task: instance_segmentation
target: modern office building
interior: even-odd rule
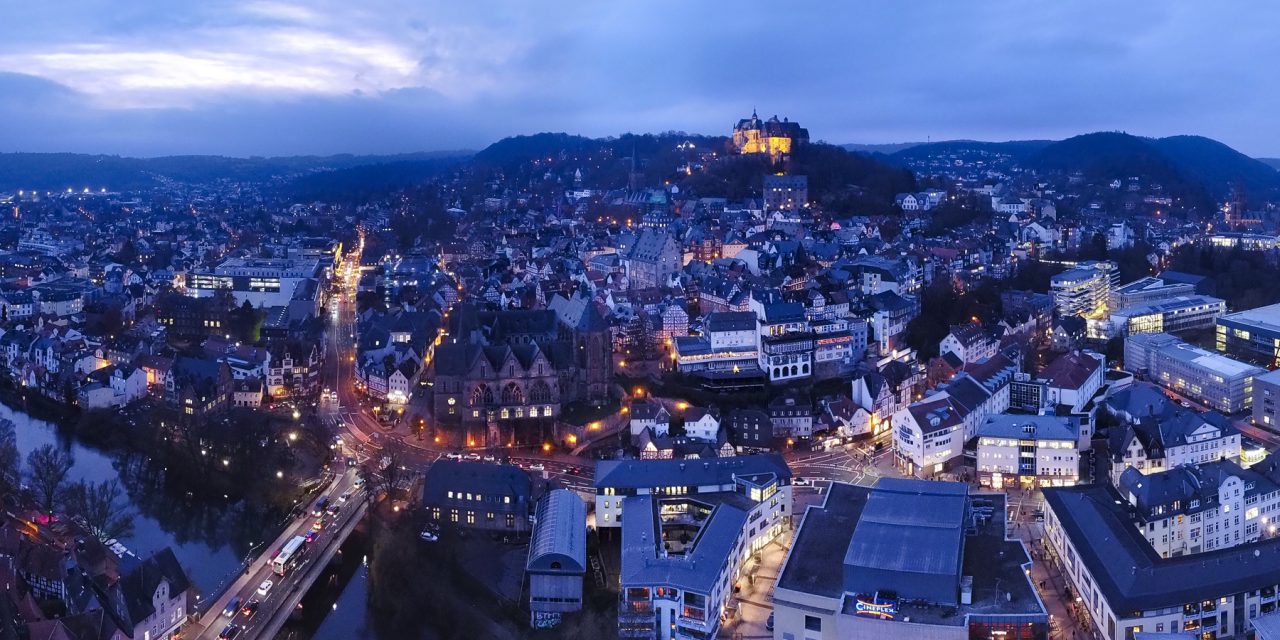
[[[618,629],[620,637],[660,640],[715,638],[743,566],[750,557],[790,527],[791,503],[790,472],[780,455],[764,454],[724,459],[688,460],[601,461],[596,474],[597,527],[602,529],[621,528],[621,560]]]
[[[1198,638],[1247,638],[1252,619],[1275,611],[1280,590],[1280,537],[1198,553],[1166,558],[1157,553],[1138,526],[1127,498],[1105,483],[1044,489],[1046,510],[1044,543],[1052,562],[1058,566],[1079,604],[1078,608],[1102,639],[1127,640],[1139,633],[1179,633]]]
[[[1160,277],[1146,276],[1115,288],[1110,294],[1110,308],[1115,309],[1152,304],[1177,297],[1193,295],[1196,293],[1194,284],[1166,280]]]
[[[1059,316],[1079,316],[1087,318],[1097,318],[1106,315],[1111,290],[1119,285],[1119,268],[1113,261],[1091,261],[1081,263],[1070,269],[1051,278],[1050,283],[1050,291]]]
[[[1272,368],[1280,366],[1280,303],[1224,315],[1217,320],[1217,349],[1224,353]]]
[[[297,294],[305,294],[323,274],[318,259],[260,259],[230,258],[210,270],[194,270],[187,275],[186,283],[187,293],[195,297],[211,297],[220,289],[229,289],[238,305],[248,301],[254,307],[288,306]],[[315,298],[315,293],[311,290],[310,297]]]
[[[1226,311],[1226,302],[1213,296],[1178,296],[1158,302],[1126,307],[1112,311],[1109,319],[1090,324],[1090,332],[1094,337],[1111,338],[1144,333],[1170,333],[1212,327]]]
[[[877,638],[900,640],[995,638],[1011,640],[1046,639],[1049,633],[1048,615],[1027,574],[1031,561],[1021,541],[1007,539],[1004,494],[969,494],[966,484],[883,478],[870,488],[834,482],[822,505],[809,507],[781,570],[773,594],[774,638],[823,640]]]
[[[1055,416],[1034,416],[1001,414],[987,417],[977,428],[977,471],[980,484],[999,490],[1011,485],[1025,488],[1075,485],[1079,476],[1079,457],[1077,428],[1067,419]]]
[[[529,580],[529,602],[532,626],[539,629],[555,625],[562,614],[582,609],[582,584],[586,569],[586,505],[575,492],[565,489],[556,489],[549,492],[538,502],[525,571]]]
[[[1254,423],[1263,426],[1273,428],[1280,424],[1280,369],[1254,378],[1252,417]]]
[[[1196,401],[1227,414],[1245,410],[1251,406],[1254,378],[1267,370],[1191,345],[1165,333],[1131,335],[1125,339],[1125,368]]]

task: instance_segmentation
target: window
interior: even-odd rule
[[[805,629],[809,631],[816,631],[820,632],[822,629],[821,619],[816,616],[805,615]]]

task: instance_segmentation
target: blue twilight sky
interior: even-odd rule
[[[385,153],[480,147],[507,135],[560,130],[594,136],[670,130],[723,134],[753,108],[802,122],[814,138],[834,142],[893,142],[958,138],[992,139],[1059,138],[1099,129],[1157,136],[1192,133],[1214,137],[1252,155],[1280,155],[1277,66],[1280,56],[1280,2],[1029,2],[1011,1],[708,2],[337,0],[52,0],[0,0],[0,151],[71,151],[130,155],[219,154]]]

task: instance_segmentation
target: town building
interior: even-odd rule
[[[1111,291],[1109,305],[1110,309],[1119,309],[1149,305],[1179,297],[1196,295],[1195,286],[1189,283],[1170,281],[1154,276],[1145,276],[1134,281],[1119,286]]]
[[[1274,534],[1274,524],[1280,504],[1280,485],[1262,471],[1275,472],[1276,461],[1264,461],[1247,470],[1233,460],[1217,460],[1203,463],[1183,465],[1155,473],[1144,474],[1133,468],[1126,469],[1119,479],[1117,489],[1131,507],[1135,524],[1160,557],[1174,557],[1249,543]]]
[[[1007,537],[1005,498],[1004,494],[970,494],[966,484],[882,478],[871,488],[834,482],[821,506],[809,506],[773,590],[774,637],[801,639],[890,638],[908,640],[1003,638],[1010,640],[1046,640],[1049,636],[1049,616],[1028,576],[1032,560],[1021,542]]]
[[[747,559],[791,526],[790,472],[780,456],[767,454],[705,461],[601,461],[596,474],[597,527],[621,529],[621,559],[618,631],[619,637],[691,640],[715,637]]]
[[[1125,369],[1227,414],[1243,411],[1251,406],[1253,391],[1253,379],[1267,370],[1192,345],[1166,333],[1129,335],[1125,340]]]
[[[999,341],[991,337],[979,324],[972,323],[960,325],[952,325],[948,334],[939,343],[939,354],[954,353],[962,363],[974,363],[994,356],[999,345]]]
[[[1052,486],[1072,486],[1078,481],[1080,464],[1078,435],[1074,425],[1067,420],[1056,416],[1033,416],[1001,414],[987,417],[977,428],[977,471],[980,484],[1000,491],[1010,485],[1025,488]]]
[[[808,200],[808,181],[807,176],[799,175],[778,175],[770,174],[763,177],[763,192],[765,209],[769,212],[782,211],[795,211],[806,207]]]
[[[1214,411],[1200,413],[1169,405],[1164,409],[1135,417],[1109,430],[1109,444],[1112,458],[1110,477],[1113,484],[1118,483],[1121,476],[1127,469],[1133,468],[1144,474],[1158,472],[1189,464],[1201,464],[1218,460],[1241,461],[1241,434],[1228,418]]]
[[[531,493],[531,479],[524,470],[515,465],[453,460],[436,460],[427,472],[423,482],[422,505],[429,519],[438,523],[448,523],[456,527],[517,535],[530,531]]]
[[[1280,366],[1280,303],[1224,315],[1217,320],[1217,351],[1271,368]]]
[[[1139,632],[1178,633],[1185,637],[1248,638],[1251,619],[1276,611],[1280,580],[1280,537],[1167,558],[1158,553],[1135,523],[1132,504],[1113,487],[1103,483],[1044,489],[1046,509],[1044,539],[1049,556],[1078,600],[1078,609],[1099,637],[1109,640],[1127,640]]]
[[[755,312],[747,311],[734,312],[714,312],[707,314],[704,320],[704,331],[702,336],[684,336],[675,338],[673,357],[680,372],[713,382],[755,379],[759,379],[759,336]]]
[[[896,466],[905,474],[925,478],[934,478],[951,471],[959,464],[965,443],[976,435],[978,426],[989,416],[1005,411],[1008,407],[1008,388],[995,394],[968,374],[961,374],[925,398],[897,411],[892,420]]]
[[[288,306],[297,293],[305,291],[307,287],[313,287],[322,277],[322,267],[317,259],[265,259],[229,258],[211,269],[193,271],[187,274],[186,285],[187,294],[196,297],[212,297],[220,289],[229,290],[234,298],[237,305],[247,302],[254,307]]]
[[[1252,419],[1254,423],[1266,427],[1274,428],[1280,424],[1280,369],[1254,377]]]
[[[1226,303],[1222,299],[1199,295],[1170,298],[1157,302],[1119,308],[1112,311],[1109,318],[1104,320],[1090,321],[1089,329],[1091,336],[1107,339],[1142,333],[1171,333],[1213,327],[1218,318],[1226,311]]]
[[[1050,291],[1059,316],[1105,317],[1111,290],[1119,284],[1119,269],[1115,262],[1107,261],[1093,261],[1081,263],[1062,273],[1053,276],[1050,280]]]
[[[556,489],[549,492],[538,502],[525,570],[528,577],[531,624],[534,628],[545,628],[557,624],[562,614],[580,610],[583,605],[583,578],[587,569],[586,552],[586,505],[575,492],[565,489]]]

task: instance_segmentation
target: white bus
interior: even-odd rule
[[[295,567],[303,554],[305,547],[305,538],[302,536],[295,536],[280,549],[272,559],[272,569],[277,575],[284,576],[290,570]]]

